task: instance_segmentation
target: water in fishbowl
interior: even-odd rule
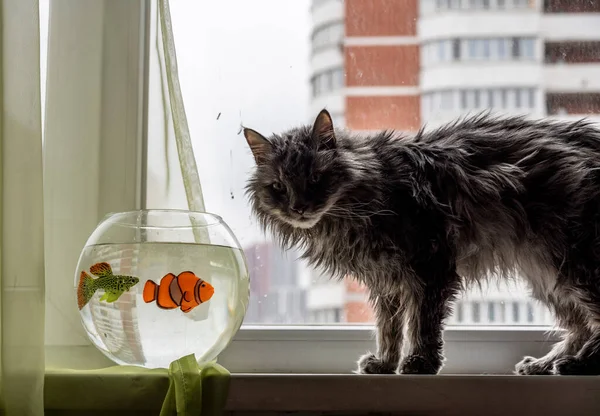
[[[229,247],[214,245],[152,242],[131,244],[106,244],[86,246],[81,255],[75,280],[76,290],[82,270],[95,279],[89,269],[94,265],[103,262],[110,264],[112,274],[137,277],[140,281],[125,292],[114,302],[106,302],[105,290],[97,289],[90,301],[80,311],[84,327],[93,343],[106,355],[118,364],[138,365],[150,368],[167,368],[171,362],[193,352],[197,360],[204,362],[212,360],[223,350],[242,323],[249,296],[249,278],[241,250]],[[163,295],[176,292],[175,301],[186,305],[166,310],[164,303],[172,302],[172,298],[162,301],[153,297],[151,288],[155,288],[157,295],[162,278],[170,273],[176,276],[188,271],[193,273],[186,276],[187,280],[168,278],[163,281]],[[196,277],[208,283],[214,288],[214,293],[204,292],[204,297],[211,297],[206,301],[194,303],[191,289],[187,292],[176,285],[192,285]],[[184,298],[189,295],[191,303],[181,301],[182,289]],[[144,287],[147,292],[144,300]]]

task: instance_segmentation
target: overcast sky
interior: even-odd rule
[[[253,168],[253,160],[242,134],[238,134],[241,123],[266,134],[306,122],[309,118],[310,0],[221,0],[212,2],[189,0],[170,1],[180,78],[188,120],[207,210],[221,215],[245,246],[260,238],[260,234],[250,217],[250,213],[243,189],[248,173]],[[151,172],[150,181],[160,183],[165,172],[161,163],[163,147],[160,141],[160,120],[151,116],[149,155]],[[171,194],[166,200],[152,201],[153,205],[187,208],[180,178],[174,177]],[[151,101],[158,99],[155,78],[150,81],[156,87],[151,92]]]

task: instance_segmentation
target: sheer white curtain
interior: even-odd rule
[[[5,413],[9,415],[43,415],[44,347],[44,233],[42,163],[42,136],[40,88],[39,9],[37,0],[1,0],[0,7],[2,29],[1,72],[1,198],[0,202],[1,216],[1,265],[0,269],[1,289],[1,351],[1,396]]]

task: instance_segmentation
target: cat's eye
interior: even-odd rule
[[[275,182],[270,185],[270,186],[273,190],[277,192],[281,192],[283,191],[283,187],[281,183],[277,182]]]

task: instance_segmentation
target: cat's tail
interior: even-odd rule
[[[84,271],[81,271],[80,277],[77,289],[77,298],[78,308],[81,310],[90,300],[96,291],[94,279]]]

